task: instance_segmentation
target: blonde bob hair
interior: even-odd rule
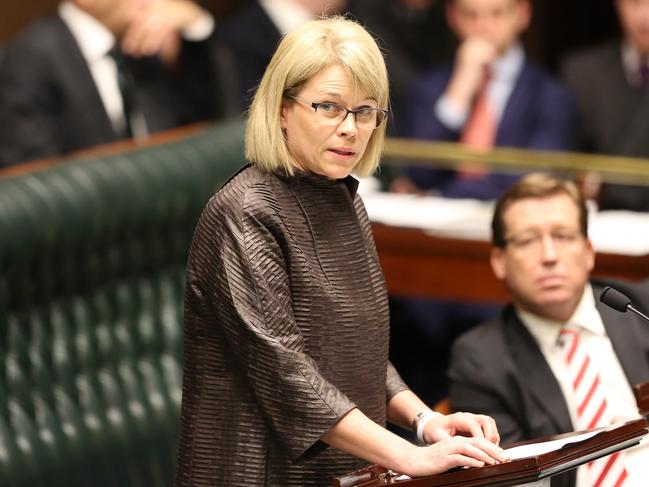
[[[293,174],[294,168],[280,124],[282,104],[287,101],[287,97],[297,95],[302,86],[323,70],[334,65],[339,65],[346,69],[354,86],[376,100],[379,107],[388,107],[388,80],[384,59],[376,43],[369,33],[357,23],[339,16],[310,21],[286,35],[280,43],[261,81],[250,108],[245,137],[245,156],[252,163],[263,169],[271,172],[281,168],[288,174]],[[363,177],[372,174],[378,165],[385,138],[385,122],[373,131],[364,154],[354,169],[354,174]]]

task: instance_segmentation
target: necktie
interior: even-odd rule
[[[127,66],[123,55],[118,48],[114,47],[107,54],[114,60],[116,67],[118,87],[122,98],[125,124],[125,134],[127,138],[132,138],[134,134],[132,124],[134,115],[136,110],[134,92],[134,82]]]
[[[488,69],[484,75],[480,88],[475,97],[469,117],[462,130],[460,141],[476,149],[490,149],[494,145],[497,128],[495,119],[488,97],[488,87],[491,76]]]
[[[604,388],[601,384],[600,374],[597,365],[591,358],[582,343],[578,328],[567,327],[560,332],[560,339],[563,345],[564,357],[573,391],[577,413],[577,428],[581,430],[611,425],[613,418],[610,409],[607,405]],[[590,463],[587,466],[591,482],[592,487],[619,487],[623,486],[628,474],[624,465],[624,455],[621,451]]]
[[[639,68],[639,77],[641,85],[643,88],[649,87],[649,60],[643,60],[640,65]]]
[[[497,129],[496,122],[489,102],[488,91],[488,87],[491,76],[489,70],[486,70],[480,88],[475,96],[469,116],[464,126],[460,136],[460,142],[465,144],[474,149],[483,150],[487,150],[493,147]],[[461,179],[469,179],[484,178],[487,174],[487,170],[484,165],[474,161],[465,161],[458,166],[457,173]]]

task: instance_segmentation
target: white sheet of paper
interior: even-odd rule
[[[569,444],[583,441],[592,437],[600,431],[591,431],[567,438],[549,441],[528,444],[510,448],[505,450],[512,460],[534,456],[557,450]]]

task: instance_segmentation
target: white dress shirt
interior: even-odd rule
[[[499,58],[490,64],[491,76],[487,85],[487,97],[492,114],[498,126],[508,100],[516,84],[525,63],[525,54],[522,46],[517,42]],[[458,131],[463,127],[469,117],[470,109],[462,110],[443,95],[438,99],[434,108],[435,114],[440,121],[450,129]]]
[[[626,41],[621,43],[621,55],[622,65],[625,75],[627,81],[630,85],[638,87],[642,85],[642,80],[640,74],[640,67],[643,60],[641,54],[633,45]],[[649,61],[645,58],[645,62]]]
[[[108,54],[115,44],[115,37],[104,25],[92,16],[69,1],[64,1],[59,5],[58,12],[75,39],[87,64],[98,92],[108,116],[116,132],[123,133],[125,128],[124,110],[122,99],[117,80],[117,68],[115,62]],[[142,135],[146,134],[146,124]]]
[[[587,284],[583,295],[572,317],[564,323],[546,319],[517,308],[517,314],[536,341],[560,386],[567,404],[573,426],[576,425],[577,409],[567,367],[564,360],[565,353],[559,342],[559,333],[564,326],[569,325],[580,329],[580,342],[599,368],[601,382],[607,402],[607,407],[615,418],[635,419],[640,417],[632,390],[604,327],[601,317],[596,307],[591,286]],[[649,447],[644,439],[640,446],[625,451],[625,457],[628,476],[624,487],[646,486],[649,475]],[[577,487],[589,487],[584,465],[577,470]]]

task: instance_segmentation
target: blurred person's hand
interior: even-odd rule
[[[456,54],[456,61],[455,66],[451,80],[447,89],[446,95],[451,102],[459,109],[464,110],[468,110],[473,99],[480,88],[483,82],[488,65],[497,58],[498,54],[496,46],[492,43],[482,38],[476,37],[470,37],[460,44]]]
[[[601,175],[598,173],[593,171],[589,171],[577,176],[578,183],[583,195],[586,200],[598,201],[601,195],[603,181]]]
[[[396,178],[390,183],[389,187],[389,191],[394,193],[403,194],[407,194],[424,195],[425,191],[420,188],[411,181],[407,176],[401,176]]]
[[[182,30],[189,27],[201,18],[205,13],[202,8],[190,0],[143,0],[140,7],[133,15],[128,28],[122,39],[121,46],[124,53],[134,57],[152,56],[158,55],[166,62],[172,62],[176,59],[180,49],[180,37]]]

